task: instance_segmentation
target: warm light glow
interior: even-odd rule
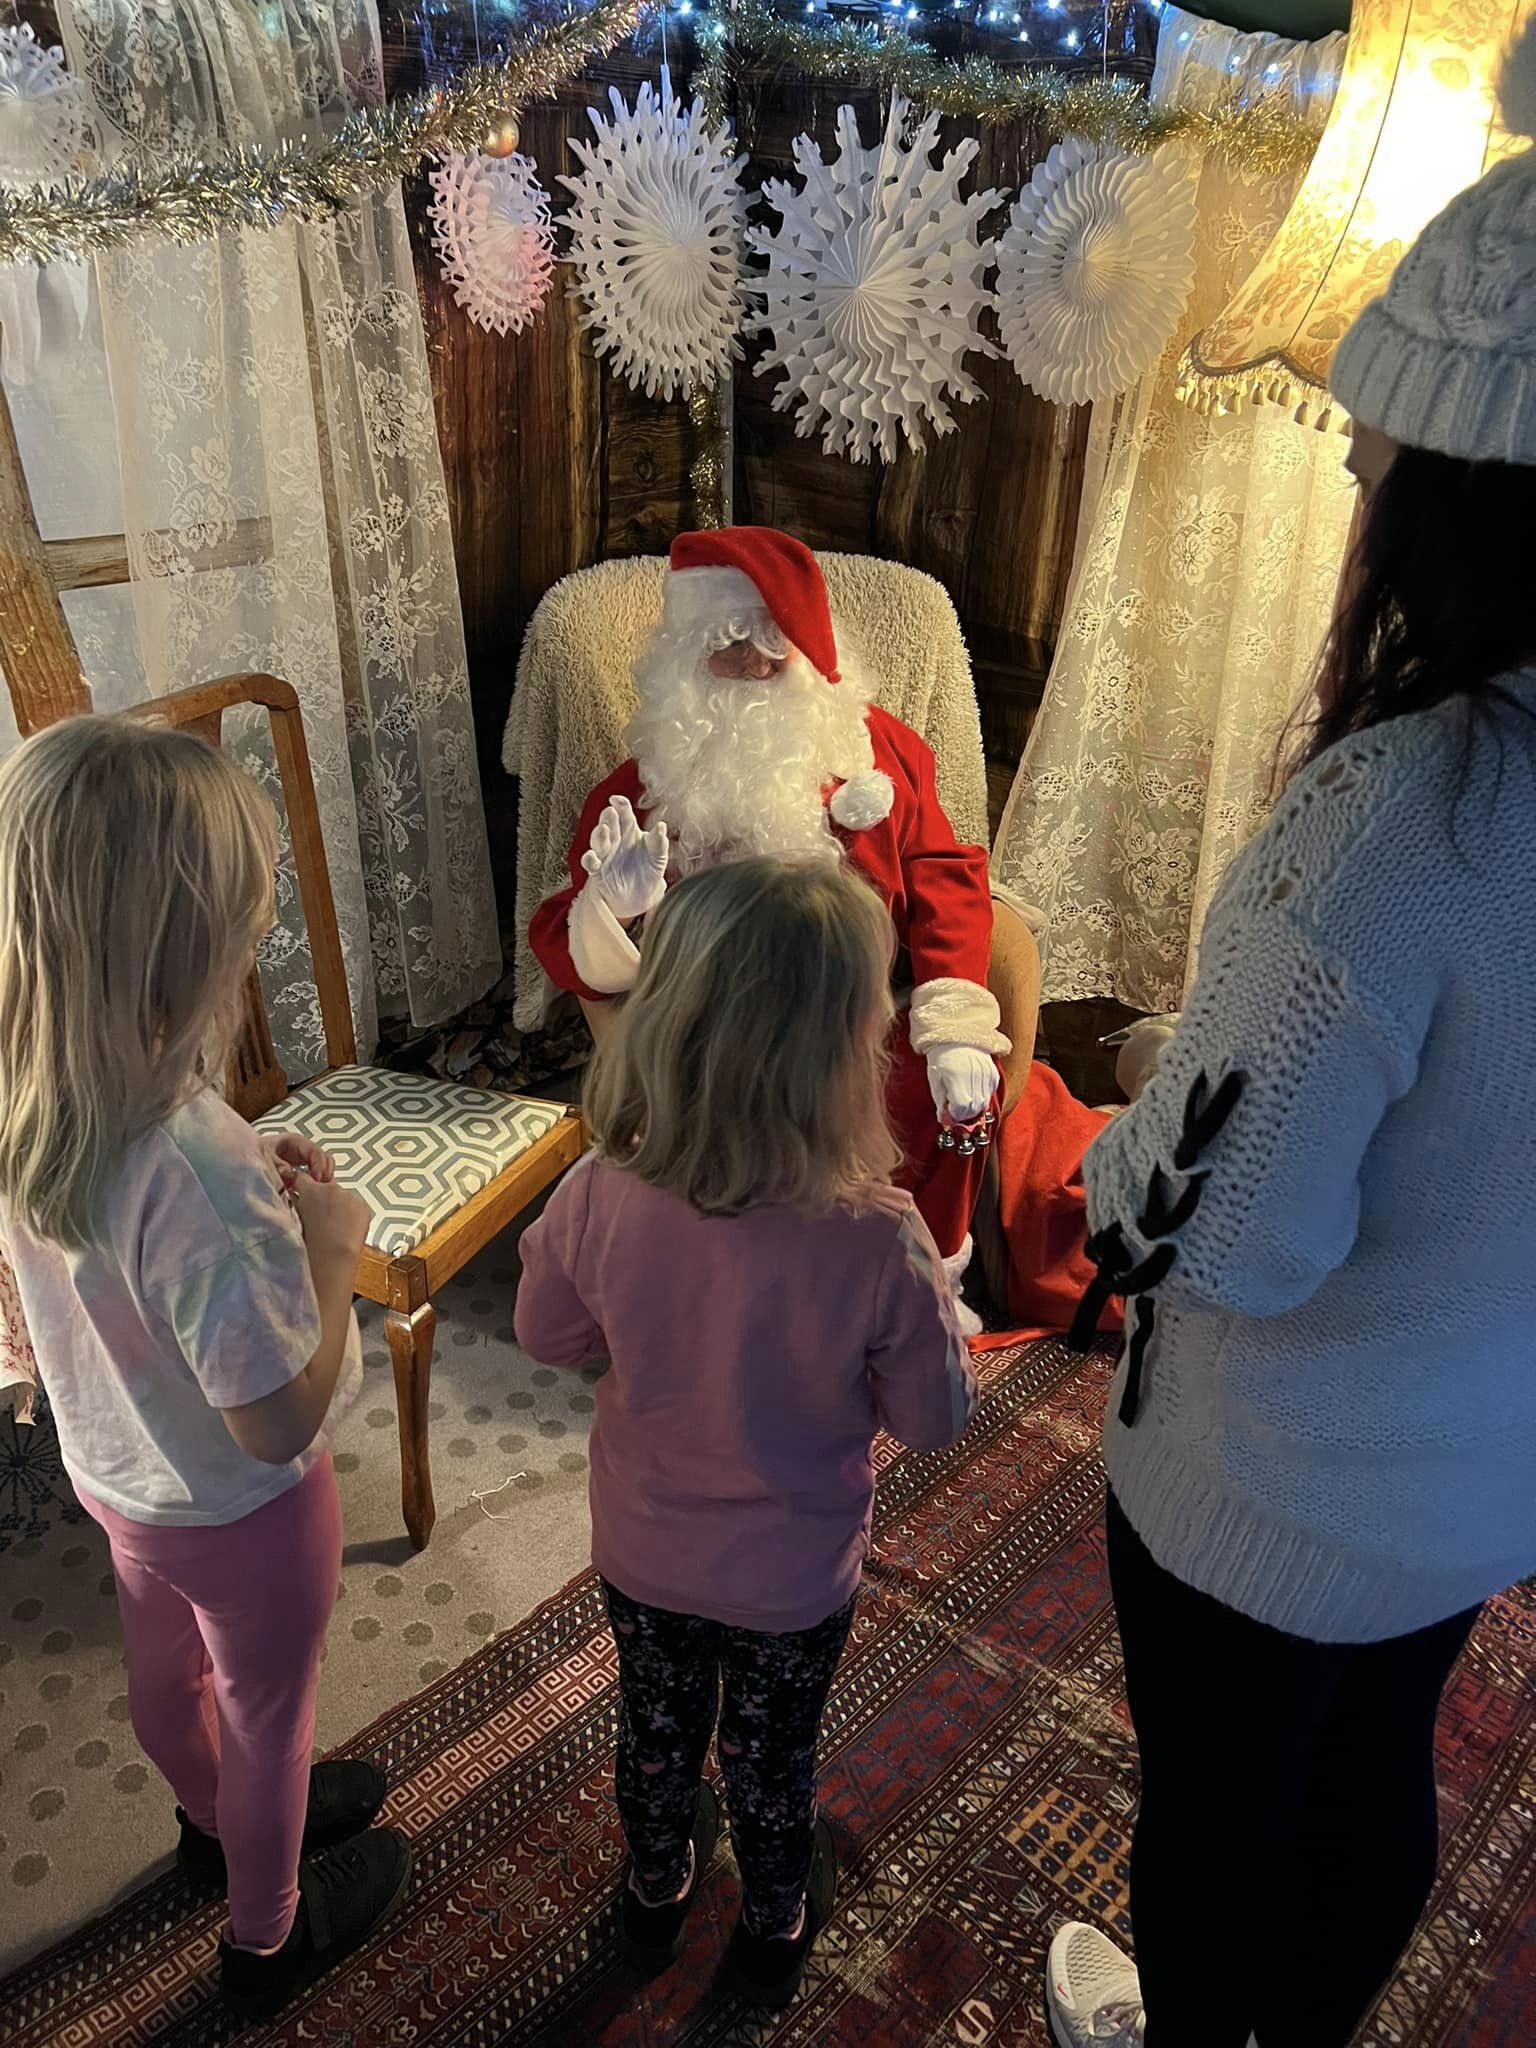
[[[1202,410],[1228,411],[1246,399],[1298,405],[1304,418],[1315,405],[1318,426],[1330,423],[1326,383],[1335,348],[1359,310],[1383,291],[1397,262],[1422,227],[1508,144],[1497,129],[1493,92],[1502,55],[1536,0],[1354,0],[1345,59],[1333,109],[1311,165],[1274,242],[1231,302],[1190,344],[1182,367],[1178,394]]]

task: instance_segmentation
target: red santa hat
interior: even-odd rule
[[[752,616],[766,613],[781,634],[832,684],[839,680],[837,649],[824,581],[813,552],[801,542],[775,529],[757,526],[735,526],[680,535],[673,541],[664,601],[667,624],[679,626],[692,619],[724,620],[741,626],[743,637],[752,638]]]

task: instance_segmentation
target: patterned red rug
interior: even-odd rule
[[[1046,2048],[1040,1965],[1053,1925],[1070,1913],[1125,1933],[1125,1856],[1137,1785],[1102,1557],[1102,1484],[1095,1447],[1108,1361],[1074,1358],[1052,1339],[987,1359],[983,1411],[962,1445],[937,1456],[886,1453],[869,1590],[833,1698],[826,1739],[826,1797],[846,1869],[839,1907],[796,2008],[775,2025],[750,2019],[711,1983],[737,1904],[730,1857],[718,1861],[683,1964],[642,1991],[614,1964],[611,1937],[620,1852],[609,1796],[614,1664],[590,1577],[357,1738],[392,1774],[391,1817],[413,1835],[417,1862],[408,1906],[374,1950],[253,2041],[293,2048],[740,2048],[769,2041],[811,2048]],[[1442,1731],[1446,1842],[1442,1880],[1409,1964],[1361,2039],[1370,2048],[1528,2048],[1536,2038],[1536,1603],[1520,1595],[1493,1604],[1453,1685]],[[86,2048],[102,2043],[211,2048],[236,2034],[209,1992],[219,1909],[165,1876],[0,1986],[11,2048]],[[1213,1883],[1241,1814],[1210,1814]]]

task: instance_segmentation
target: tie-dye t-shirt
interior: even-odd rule
[[[335,1399],[321,1435],[302,1457],[285,1466],[264,1465],[239,1449],[218,1411],[256,1401],[284,1386],[304,1368],[320,1343],[320,1316],[299,1223],[262,1140],[210,1090],[179,1109],[133,1147],[106,1201],[98,1245],[77,1253],[41,1242],[13,1222],[1,1227],[69,1477],[90,1496],[135,1521],[174,1525],[222,1524],[241,1518],[294,1485],[327,1447],[329,1435],[361,1383],[360,1347],[354,1319]]]

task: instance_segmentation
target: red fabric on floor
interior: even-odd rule
[[[1073,1096],[1054,1069],[1038,1061],[1032,1064],[1023,1093],[1003,1121],[996,1139],[1001,1227],[1008,1247],[1008,1314],[1020,1329],[1063,1332],[1070,1326],[1081,1295],[1095,1274],[1084,1250],[1087,1226],[1082,1164],[1086,1150],[1110,1118],[1107,1112],[1090,1108]],[[1119,1332],[1123,1321],[1123,1302],[1112,1297],[1099,1321],[1100,1330]]]

